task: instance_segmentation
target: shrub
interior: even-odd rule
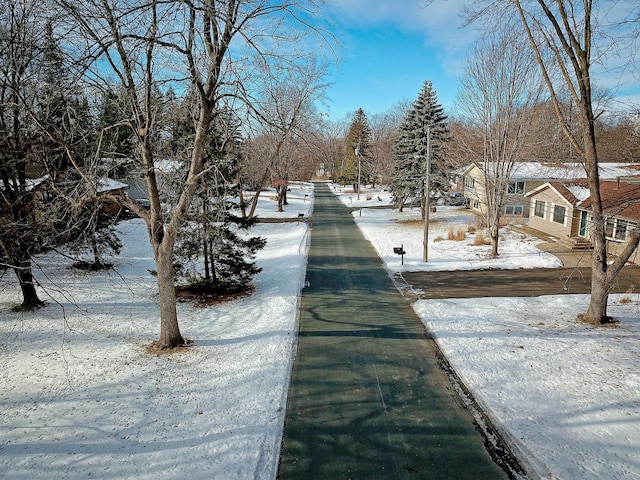
[[[481,232],[475,234],[475,236],[472,245],[477,246],[487,245],[491,245],[491,240],[485,237],[483,233]]]
[[[454,228],[454,226],[449,226],[447,238],[449,240],[462,241],[466,239],[466,233],[464,229],[460,228]]]

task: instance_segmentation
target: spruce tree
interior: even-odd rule
[[[265,246],[266,240],[260,237],[247,237],[241,233],[255,223],[255,219],[244,219],[233,212],[240,207],[232,200],[239,197],[239,185],[235,181],[239,171],[241,137],[239,123],[227,112],[221,112],[212,124],[207,158],[208,172],[199,186],[197,195],[192,204],[187,216],[187,221],[181,232],[176,250],[175,263],[177,276],[196,286],[200,291],[211,293],[224,292],[230,289],[246,289],[255,275],[262,270],[254,262],[256,252]]]
[[[104,93],[101,101],[98,126],[100,133],[100,156],[116,158],[129,157],[133,156],[135,149],[135,139],[131,127],[122,122],[122,118],[126,118],[131,116],[131,108],[127,103],[126,98],[122,91],[109,90]]]
[[[359,161],[360,163],[360,177],[362,182],[366,183],[370,176],[369,159],[369,151],[372,133],[365,111],[361,108],[355,112],[348,131],[345,141],[344,158],[345,156],[344,165],[340,178],[341,183],[354,185],[354,190],[358,180]]]
[[[417,99],[407,114],[401,127],[399,136],[394,146],[394,166],[392,182],[390,187],[395,203],[401,208],[407,199],[425,198],[424,183],[426,176],[428,137],[429,133],[431,138],[430,147],[430,190],[443,191],[448,190],[444,161],[444,144],[447,140],[448,128],[443,107],[438,103],[436,94],[430,81],[425,81]]]

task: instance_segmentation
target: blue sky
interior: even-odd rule
[[[469,29],[463,30],[459,28],[461,22],[458,13],[462,1],[452,0],[435,4],[424,9],[424,0],[336,0],[329,8],[335,27],[334,31],[339,44],[338,51],[339,59],[337,65],[332,66],[329,81],[334,84],[327,91],[329,100],[327,109],[331,119],[338,120],[351,116],[356,109],[363,108],[368,116],[384,112],[402,100],[414,101],[418,95],[424,81],[431,80],[439,101],[448,112],[452,108],[457,91],[457,81],[461,63],[472,40],[473,32]]]
[[[467,0],[435,0],[427,8],[424,0],[333,0],[326,9],[334,25],[333,31],[339,44],[337,52],[339,57],[337,65],[332,66],[328,81],[334,84],[327,91],[328,107],[321,107],[333,121],[351,117],[357,108],[363,108],[368,116],[386,111],[402,100],[415,101],[425,80],[431,80],[440,102],[448,115],[452,114],[458,87],[458,81],[466,54],[472,48],[476,35],[475,30],[469,27],[463,28],[460,12]],[[593,68],[595,84],[618,91],[619,98],[624,101],[630,100],[640,106],[639,66],[633,73],[629,68],[622,76],[620,70],[611,70],[603,76],[597,77],[597,66]],[[624,54],[609,66],[625,60]],[[607,10],[609,16],[615,10]]]

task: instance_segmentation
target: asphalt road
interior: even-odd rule
[[[522,297],[548,295],[590,293],[591,275],[591,268],[559,268],[555,269],[484,270],[476,271],[418,272],[405,272],[396,276],[396,282],[406,285],[404,291],[409,291],[419,298],[424,299],[495,297]],[[610,293],[637,292],[640,285],[640,270],[636,267],[625,267],[619,275]]]
[[[292,374],[278,475],[279,479],[499,479],[508,477],[490,457],[468,411],[461,405],[448,377],[438,363],[436,347],[408,303],[394,286],[376,253],[357,228],[349,212],[324,184],[316,184],[307,277],[308,285],[303,292],[297,353]]]

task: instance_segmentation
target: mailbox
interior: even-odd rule
[[[394,254],[401,255],[401,263],[403,266],[404,262],[404,256],[406,253],[403,246],[402,244],[400,247],[393,247]]]

